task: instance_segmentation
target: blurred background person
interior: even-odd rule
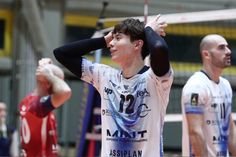
[[[5,103],[4,102],[0,102],[0,156],[8,156],[15,157],[19,156],[19,144],[18,133],[16,129],[15,128],[10,126],[6,124],[7,112],[7,108]]]
[[[39,61],[39,66],[37,67],[36,74],[37,85],[35,89],[24,98],[21,102],[19,106],[20,112],[20,121],[21,119],[20,127],[21,145],[22,149],[21,152],[21,156],[34,157],[53,157],[58,156],[57,133],[57,127],[55,115],[52,111],[62,105],[66,101],[70,98],[71,94],[71,89],[64,80],[64,74],[62,70],[57,66],[52,63],[51,59],[47,58],[44,58]]]
[[[200,53],[202,60],[202,70],[195,72],[189,79],[183,88],[182,97],[183,121],[183,140],[182,144],[183,156],[205,156],[203,157],[211,156],[229,156],[229,151],[232,156],[236,156],[236,129],[232,115],[232,88],[228,80],[222,76],[223,70],[231,65],[231,51],[225,38],[217,34],[209,34],[203,38],[200,44]]]

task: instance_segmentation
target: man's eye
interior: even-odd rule
[[[220,46],[219,47],[220,51],[221,50],[225,49],[225,47],[226,46],[222,45]]]

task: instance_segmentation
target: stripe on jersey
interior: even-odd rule
[[[185,113],[188,114],[203,114],[203,108],[200,106],[194,106],[190,104],[185,104]]]

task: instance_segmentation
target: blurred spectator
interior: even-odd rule
[[[7,112],[6,104],[4,102],[0,102],[0,155],[1,157],[4,156],[18,157],[19,155],[19,145],[18,134],[17,130],[13,127],[10,127],[10,126],[6,124]]]

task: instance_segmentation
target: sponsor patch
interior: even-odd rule
[[[196,93],[192,93],[191,98],[191,106],[198,106],[198,94]]]

